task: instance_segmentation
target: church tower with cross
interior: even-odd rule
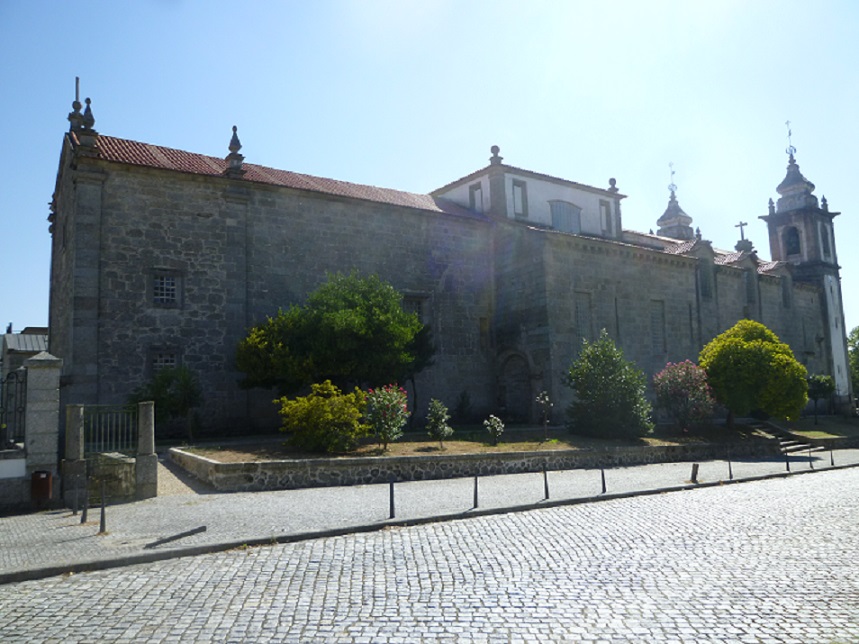
[[[825,322],[822,335],[814,336],[813,341],[830,362],[829,370],[835,382],[836,394],[840,401],[849,404],[851,388],[840,278],[834,235],[834,218],[841,213],[830,211],[825,195],[819,200],[813,193],[815,185],[803,176],[796,161],[796,149],[790,142],[791,132],[788,128],[788,164],[785,178],[776,189],[779,195],[777,203],[770,199],[768,215],[759,217],[767,223],[772,260],[788,263],[791,267],[794,281],[815,286],[820,289],[820,313]]]

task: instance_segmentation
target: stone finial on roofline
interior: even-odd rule
[[[242,146],[237,134],[237,126],[232,126],[232,137],[229,144],[230,153],[226,157],[227,167],[224,172],[225,175],[232,178],[239,178],[244,175],[246,171],[242,167],[244,156],[238,153]]]
[[[491,146],[491,152],[493,156],[490,159],[490,165],[498,165],[502,163],[503,157],[499,156],[500,148],[496,145]]]
[[[80,112],[82,106],[79,98],[80,94],[79,89],[79,77],[75,78],[75,99],[72,104],[73,111],[67,116],[70,123],[70,132],[75,134],[78,152],[85,156],[93,156],[97,154],[98,142],[98,132],[93,129],[95,123],[95,119],[92,111],[90,98],[85,99],[86,107],[83,113]]]

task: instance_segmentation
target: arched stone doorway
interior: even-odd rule
[[[532,403],[530,370],[526,360],[522,355],[515,354],[510,356],[504,361],[500,372],[498,398],[500,410],[506,422],[528,422],[531,418]]]

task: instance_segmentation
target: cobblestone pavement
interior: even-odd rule
[[[190,481],[198,493],[166,495],[144,501],[107,507],[107,534],[99,534],[99,509],[91,509],[85,526],[68,509],[0,519],[0,581],[5,582],[132,562],[237,546],[328,535],[332,533],[381,528],[389,524],[389,485],[374,485],[267,492],[207,494],[205,489]],[[413,522],[499,511],[516,506],[539,506],[567,500],[601,498],[601,474],[599,470],[572,470],[547,473],[551,501],[545,501],[542,473],[481,477],[479,481],[479,510],[473,509],[474,479],[460,479],[398,483],[395,490],[396,522]],[[692,464],[683,462],[612,468],[605,471],[608,495],[668,489],[686,485],[690,478]],[[776,458],[733,461],[731,472],[736,479],[785,473],[785,461]],[[697,480],[704,485],[729,479],[726,461],[701,462]],[[859,449],[836,450],[835,466],[859,463]],[[809,472],[808,457],[792,456],[792,472]],[[830,465],[829,453],[814,454],[816,473]],[[174,492],[193,492],[174,480],[170,486]],[[205,526],[206,531],[189,534]]]
[[[416,642],[747,642],[810,643],[859,642],[859,469],[853,468],[800,476],[415,526],[273,546],[244,549],[103,571],[0,586],[0,641],[7,642]]]

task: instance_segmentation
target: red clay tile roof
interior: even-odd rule
[[[245,171],[242,180],[322,193],[435,212],[485,219],[447,200],[423,194],[417,194],[318,177],[246,163],[242,165]],[[225,159],[103,135],[98,136],[98,157],[107,161],[209,176],[222,176],[227,166]]]
[[[695,239],[688,240],[672,245],[666,246],[663,250],[663,252],[671,254],[684,254],[689,252],[694,249],[699,240]]]
[[[738,262],[744,257],[749,254],[744,251],[738,251],[721,254],[717,253],[714,258],[714,263],[718,265],[726,265]]]
[[[780,266],[783,262],[775,261],[763,261],[758,264],[757,271],[760,274],[765,274],[770,272]]]

